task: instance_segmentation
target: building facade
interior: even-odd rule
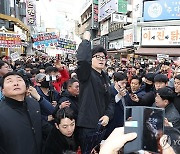
[[[0,42],[0,56],[4,55],[9,56],[13,53],[15,52],[19,52],[19,54],[24,53],[25,53],[28,46],[29,46],[30,34],[30,29],[27,25],[26,17],[27,13],[27,5],[29,4],[29,7],[32,8],[32,7],[31,3],[29,3],[27,4],[28,1],[22,0],[1,0],[0,3]],[[28,12],[31,13],[33,15],[34,12]]]

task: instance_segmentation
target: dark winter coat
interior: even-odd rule
[[[78,112],[78,96],[74,96],[69,93],[68,90],[65,90],[61,95],[61,97],[58,103],[59,104],[58,107],[62,102],[67,101],[68,101],[72,104],[70,104],[70,108],[74,111],[74,114],[77,120]]]
[[[178,95],[174,98],[174,102],[173,103],[176,108],[180,114],[180,95]]]
[[[24,102],[20,102],[13,99],[7,98],[4,99],[0,104],[0,153],[3,154],[40,154],[41,152],[42,133],[41,124],[41,115],[40,110],[39,103],[33,99],[29,97],[27,97]]]
[[[170,122],[173,124],[173,127],[179,130],[180,130],[180,114],[179,113],[173,104],[174,103],[169,103],[165,108],[165,116],[168,120]]]
[[[66,152],[67,151],[75,151],[73,152],[77,151],[78,147],[78,141],[76,135],[73,135],[73,137],[67,137],[62,134],[59,130],[54,127],[50,133],[47,139],[44,150],[43,154],[62,154]]]
[[[107,127],[106,137],[108,137],[113,130],[118,127],[123,127],[124,123],[124,107],[122,101],[122,99],[120,100],[116,103],[114,102],[115,104],[114,111],[114,116],[112,120],[110,122]],[[131,106],[132,104],[132,102],[128,100],[130,100],[129,94],[127,93],[125,97],[124,95],[124,100],[125,106]],[[118,92],[114,87],[113,85],[110,87],[111,97],[114,98],[114,101],[115,101],[115,97],[118,93]]]
[[[79,102],[78,101],[79,106],[79,110],[77,122],[77,126],[83,127],[86,128],[96,128],[99,120],[102,116],[106,115],[111,119],[113,116],[113,103],[111,102],[109,90],[109,80],[107,75],[103,72],[101,74],[94,70],[91,66],[92,53],[91,48],[91,44],[88,40],[83,40],[80,44],[77,53],[78,66],[77,71],[77,75],[80,83],[80,87]]]

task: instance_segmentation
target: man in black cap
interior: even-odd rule
[[[148,92],[153,91],[154,86],[153,82],[154,84],[154,80],[155,74],[153,73],[147,73],[145,76],[145,81],[144,79],[145,87],[145,92]]]
[[[101,46],[98,46],[91,50],[90,35],[89,31],[84,33],[83,39],[84,39],[79,46],[77,53],[78,66],[77,73],[78,78],[80,83],[79,106],[79,111],[77,121],[77,125],[79,128],[80,134],[80,138],[82,153],[90,153],[92,148],[100,141],[97,140],[95,141],[89,145],[89,141],[88,139],[96,133],[98,123],[102,125],[102,126],[106,126],[109,122],[109,121],[113,116],[114,111],[113,107],[113,103],[111,103],[111,99],[109,89],[109,80],[107,75],[102,71],[105,67],[107,53],[105,49]],[[87,148],[88,145],[89,147]]]

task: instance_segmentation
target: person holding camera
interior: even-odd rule
[[[60,94],[55,90],[51,84],[50,80],[50,76],[47,75],[43,73],[40,73],[35,76],[36,83],[37,83],[35,87],[39,95],[46,99],[48,101],[55,107],[60,98]],[[45,120],[49,121],[53,120],[52,116],[48,115],[43,112],[43,111],[42,109],[42,114],[45,119]]]

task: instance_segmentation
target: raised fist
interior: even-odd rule
[[[83,35],[83,39],[85,39],[89,41],[91,36],[90,32],[88,31],[86,31]]]

